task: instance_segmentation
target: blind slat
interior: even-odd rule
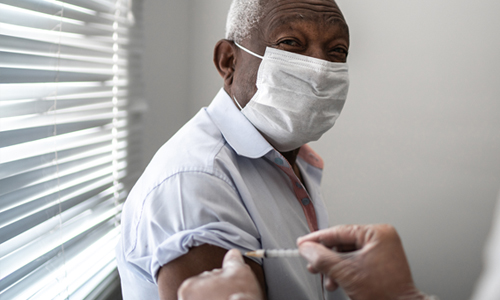
[[[59,44],[57,45],[50,41],[44,41],[43,39],[37,40],[33,40],[15,36],[9,36],[3,35],[0,39],[0,48],[4,50],[4,52],[35,53],[41,53],[41,55],[55,56],[63,58],[80,57],[84,57],[90,60],[110,61],[115,54],[117,54],[119,58],[125,60],[126,55],[126,51],[123,47],[119,47],[116,53],[115,53],[110,53],[110,51],[104,51],[94,50],[76,47],[69,45],[63,45]]]
[[[126,117],[127,113],[123,111],[118,112],[115,114],[109,109],[105,108],[101,109],[87,109],[83,108],[81,112],[64,112],[58,113],[58,110],[47,113],[41,116],[37,114],[16,117],[4,118],[1,125],[5,131],[16,130],[37,127],[52,125],[56,121],[60,124],[66,124],[71,123],[104,120],[109,120],[114,117],[118,118],[122,118]]]
[[[83,249],[88,249],[92,250],[95,244],[99,245],[101,239],[113,239],[116,234],[117,234],[112,223],[108,222],[96,228],[78,240],[73,242],[69,242],[64,245],[65,256],[57,256],[36,265],[29,269],[32,270],[23,280],[13,284],[6,294],[6,298],[11,299],[7,296],[16,295],[21,299],[27,299],[38,294],[42,299],[44,294],[40,295],[40,291],[52,282],[61,276],[46,276],[49,271],[53,274],[57,273],[55,269],[65,264],[69,260],[81,253],[86,251],[80,251]]]
[[[112,156],[111,153],[107,153],[65,163],[60,163],[47,168],[35,170],[28,173],[23,173],[16,176],[13,176],[0,180],[0,197],[11,192],[32,186],[47,183],[53,180],[54,176],[63,177],[72,174],[83,172],[84,170],[93,168],[100,165],[112,163],[114,159],[123,159],[126,155],[126,151],[122,150],[126,148],[126,143],[122,141],[121,150],[119,145],[117,148],[122,151],[116,153],[116,156]],[[0,225],[6,220],[4,218],[0,218]],[[2,212],[2,205],[0,202],[0,215]]]
[[[115,273],[117,269],[117,265],[115,257],[113,255],[113,259],[104,267],[91,277],[84,283],[80,286],[78,288],[73,294],[74,297],[78,299],[93,299],[94,297],[92,294],[96,288],[100,286],[103,282],[106,283],[105,287],[108,288],[109,282],[106,282],[111,275],[118,277],[118,274]],[[115,245],[118,241],[118,237],[117,239],[110,241]]]
[[[113,179],[110,175],[102,178],[91,181],[72,188],[61,191],[62,198],[60,203],[53,197],[50,199],[40,199],[53,202],[41,203],[40,209],[30,212],[30,214],[26,214],[24,219],[9,224],[1,228],[2,236],[1,241],[7,243],[12,239],[33,227],[42,224],[48,220],[83,202],[88,200],[91,196],[112,188],[114,192],[122,192],[122,187],[113,186]],[[32,236],[33,240],[38,237]],[[35,202],[32,204],[40,204]]]
[[[42,5],[34,5],[24,0],[20,0],[16,3],[13,3],[9,0],[7,4],[5,0],[0,5],[0,9],[4,12],[0,16],[0,20],[6,23],[38,28],[45,28],[50,29],[56,26],[50,24],[74,25],[88,25],[87,29],[82,27],[80,30],[87,30],[93,27],[100,30],[95,32],[95,34],[101,34],[114,31],[123,33],[127,28],[118,29],[113,27],[114,22],[124,25],[129,21],[126,18],[103,12],[98,13],[80,8],[72,7],[76,9],[66,11],[64,7]],[[67,30],[71,32],[74,30]],[[85,11],[88,13],[83,13]]]
[[[44,139],[3,148],[0,148],[0,163],[4,163],[45,154],[50,152],[61,151],[88,145],[100,143],[106,141],[111,141],[113,138],[111,131],[100,131],[97,129],[89,129]],[[125,132],[121,132],[119,137],[123,137],[128,134]]]
[[[0,281],[4,278],[32,261],[38,257],[56,248],[60,245],[74,238],[88,230],[113,217],[116,213],[116,209],[114,203],[110,203],[103,207],[97,206],[92,209],[92,214],[90,215],[84,212],[75,218],[72,219],[63,224],[59,231],[51,232],[43,236],[26,246],[21,248],[14,252],[8,254],[7,256],[0,258],[0,263],[2,266],[2,274],[0,274]]]
[[[68,12],[73,13],[83,14],[91,16],[96,16],[98,11],[89,9],[79,6],[70,4],[55,0],[3,0],[3,3],[14,6],[30,10],[40,11],[49,14],[54,14],[64,8],[65,14],[68,14]]]
[[[7,36],[21,38],[36,41],[40,41],[49,43],[58,44],[103,52],[106,53],[113,54],[113,40],[111,36],[104,40],[100,40],[99,37],[91,39],[85,39],[84,35],[53,30],[48,30],[19,26],[0,22],[0,38],[4,38],[2,36]]]
[[[3,246],[0,250],[0,257],[3,257],[16,250],[19,249],[32,242],[38,237],[49,233],[66,221],[76,217],[78,215],[91,208],[96,206],[100,203],[112,198],[113,194],[113,188],[109,187],[96,194],[83,200],[56,216],[48,218],[46,220],[31,228],[2,244]]]
[[[62,74],[63,75],[57,75],[57,77],[68,76],[68,78],[84,78],[92,78],[91,75],[97,75],[96,77],[98,78],[104,75],[111,76],[115,74],[112,69],[100,67],[101,68],[96,68],[65,66],[54,66],[49,61],[44,64],[38,64],[40,65],[32,64],[30,65],[26,64],[6,63],[1,63],[0,68],[3,72],[3,76],[15,75],[22,74],[29,75],[29,72],[38,72],[38,74],[50,74],[50,72]]]
[[[0,197],[0,212],[4,218],[0,222],[0,230],[6,226],[19,219],[19,214],[25,214],[25,210],[37,210],[37,206],[49,207],[56,203],[60,203],[62,199],[66,197],[66,194],[74,194],[74,188],[85,190],[89,186],[107,176],[111,177],[112,174],[126,167],[126,162],[123,161],[118,163],[119,166],[113,166],[113,164],[107,164],[83,170],[78,174],[71,174],[46,182],[41,185],[33,185],[20,190],[5,194]],[[0,238],[6,240],[7,232],[2,231],[3,235]],[[34,203],[34,208],[30,207]],[[4,216],[9,214],[9,218]]]
[[[114,146],[108,138],[95,141],[95,143],[91,143],[77,147],[69,147],[69,149],[63,150],[58,150],[57,153],[48,151],[40,155],[37,155],[3,164],[4,168],[0,168],[0,179],[8,178],[20,174],[39,169],[47,168],[57,163],[63,163],[107,152],[112,153],[112,149],[128,147],[128,140],[127,136],[117,137],[117,142]],[[30,145],[34,143],[26,143],[23,145]]]
[[[25,82],[36,83],[43,83],[47,82],[48,78],[53,78],[53,80],[57,80],[60,82],[83,81],[93,81],[98,80],[105,81],[110,79],[110,75],[104,75],[98,76],[94,74],[77,73],[54,71],[39,70],[17,69],[6,69],[0,67],[0,81],[7,83],[12,83],[12,84]]]
[[[0,101],[29,100],[33,99],[42,100],[60,100],[71,99],[72,96],[83,95],[86,93],[103,92],[110,92],[114,86],[121,89],[128,85],[128,80],[118,80],[115,84],[111,83],[115,81],[108,81],[68,82],[59,82],[56,84],[48,82],[42,83],[26,83],[26,82],[15,84],[0,84],[0,89],[3,91],[0,94]]]
[[[2,242],[6,242],[25,231],[46,221],[46,220],[58,215],[62,212],[70,207],[88,199],[89,195],[101,192],[113,186],[113,178],[108,175],[101,178],[93,179],[60,191],[59,194],[51,194],[27,204],[39,205],[41,210],[34,210],[24,215],[22,220],[15,220],[1,228],[2,235],[0,239]]]
[[[24,68],[36,67],[51,70],[55,68],[59,68],[63,70],[72,68],[77,69],[112,69],[114,65],[121,66],[122,68],[126,66],[123,60],[114,62],[111,57],[107,60],[98,58],[70,56],[63,57],[55,53],[45,53],[27,52],[19,53],[7,52],[0,49],[0,65],[6,68],[10,67],[11,68],[18,66],[24,66]]]
[[[81,108],[83,110],[95,109],[112,107],[115,105],[110,100],[114,95],[110,90],[109,92],[95,93],[94,92],[93,97],[88,97],[91,95],[70,95],[65,99],[61,99],[57,96],[57,104],[58,112],[70,110],[70,109],[77,110]],[[54,100],[24,100],[22,101],[0,102],[0,118],[4,118],[28,115],[53,111],[54,105]],[[128,92],[122,91],[118,94],[116,106],[123,107],[127,105],[126,97]]]
[[[141,114],[145,109],[140,71],[141,67],[140,32],[140,15],[134,16],[131,9],[141,13],[139,0],[107,0],[0,0],[0,266],[0,299],[81,299],[95,294],[105,280],[116,273],[114,246],[120,229],[119,220],[122,204],[141,167],[139,163],[140,138],[130,138],[130,132],[140,136]],[[129,173],[130,165],[137,169]]]
[[[126,67],[127,63],[126,59],[116,59],[116,61],[111,57],[85,56],[71,55],[54,52],[42,52],[13,49],[6,47],[0,47],[1,60],[0,62],[4,64],[21,61],[26,63],[26,59],[31,59],[35,63],[40,64],[47,61],[47,58],[57,59],[59,64],[66,61],[76,63],[74,62],[83,63],[93,63],[97,66],[101,66],[103,65],[107,67],[112,66],[116,64],[120,67]],[[80,64],[76,65],[80,67]]]
[[[113,148],[110,142],[106,140],[106,141],[81,147],[71,148],[67,150],[57,152],[57,158],[55,153],[49,153],[42,155],[19,160],[3,164],[4,168],[0,168],[0,179],[8,178],[14,176],[24,173],[30,172],[34,170],[44,169],[53,165],[56,158],[59,163],[63,163],[83,158],[102,154],[107,152],[111,153]]]

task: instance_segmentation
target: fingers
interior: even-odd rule
[[[303,242],[299,247],[299,251],[304,258],[309,262],[308,269],[311,273],[316,273],[320,272],[326,275],[324,279],[324,283],[327,290],[332,291],[336,290],[338,286],[337,282],[331,278],[330,279],[331,272],[335,267],[342,259],[341,255],[326,248],[323,245],[311,242]]]
[[[338,288],[338,284],[332,279],[329,277],[325,277],[324,280],[324,284],[326,289],[330,291],[333,291],[337,289]]]
[[[398,240],[399,236],[396,231],[395,228],[387,224],[377,224],[375,225],[340,225],[315,232],[299,238],[296,243],[299,245],[305,242],[313,242],[320,243],[330,248],[337,247],[339,252],[359,250],[369,243],[377,239],[391,239]]]
[[[305,242],[299,245],[299,251],[302,256],[309,262],[309,271],[314,272],[320,272],[324,274],[329,274],[330,270],[338,263],[343,259],[335,252],[334,252],[320,244],[309,242]]]
[[[223,262],[223,268],[235,267],[240,266],[245,264],[243,257],[241,254],[241,252],[235,249],[231,249],[233,250],[228,251],[225,256]]]
[[[364,226],[354,225],[341,225],[314,232],[305,236],[301,237],[297,240],[297,244],[300,245],[305,242],[313,242],[320,243],[326,246],[331,248],[340,245],[358,245],[360,236],[365,229]]]
[[[239,294],[234,294],[230,296],[228,300],[257,300],[259,299],[254,296],[242,293],[237,293]]]
[[[177,292],[178,298],[179,300],[190,299],[196,299],[196,291],[198,290],[197,286],[200,282],[200,281],[193,277],[184,281],[179,288]]]
[[[325,287],[329,290],[335,289],[339,285],[343,287],[345,292],[353,299],[395,299],[403,295],[406,300],[407,296],[416,291],[404,250],[399,236],[395,228],[386,224],[378,224],[376,225],[347,225],[337,226],[301,237],[297,241],[300,254],[309,261],[308,270],[314,273],[320,272],[325,275]],[[336,247],[335,251],[330,250],[331,247]]]

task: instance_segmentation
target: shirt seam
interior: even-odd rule
[[[224,182],[228,185],[239,195],[238,191],[228,178],[224,178],[228,176],[221,176],[222,172],[218,172],[213,167],[207,168],[198,168],[188,169],[190,168],[178,170],[174,172],[170,175],[166,177],[149,191],[142,202],[139,220],[136,223],[134,229],[134,245],[130,251],[127,251],[126,256],[128,256],[136,250],[138,241],[137,236],[138,228],[143,217],[143,213],[146,202],[149,200],[151,194],[167,181],[172,178],[176,176],[181,174],[192,173],[196,173],[205,174],[211,176],[220,180]],[[184,224],[182,228],[185,228]]]

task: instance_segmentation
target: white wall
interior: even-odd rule
[[[194,115],[201,107],[209,105],[212,99],[222,86],[222,80],[215,67],[213,61],[213,50],[216,43],[225,36],[226,15],[232,0],[218,0],[214,1],[200,0],[190,0],[190,11],[193,18],[192,29],[190,33],[190,59],[192,63],[190,67],[191,84],[190,93],[191,102],[190,113]]]
[[[351,28],[352,43],[349,60],[352,83],[347,105],[335,128],[312,146],[325,158],[324,197],[328,205],[332,224],[384,222],[394,224],[402,235],[417,285],[425,291],[439,295],[442,300],[468,299],[481,267],[481,256],[500,182],[500,58],[499,12],[500,2],[492,0],[471,1],[459,0],[381,1],[338,0]],[[180,1],[146,0],[146,69],[147,95],[151,108],[148,120],[147,151],[144,156],[148,160],[157,148],[190,117],[210,101],[222,84],[212,62],[212,51],[216,41],[224,36],[225,15],[231,0],[206,1],[202,0]]]
[[[331,200],[329,207],[333,223],[357,223],[388,222],[395,225],[402,236],[417,284],[424,290],[437,294],[443,299],[467,299],[481,267],[481,252],[491,219],[492,211],[500,185],[500,61],[497,57],[500,53],[500,21],[496,12],[500,11],[500,2],[496,1],[433,0],[405,1],[384,0],[376,1],[339,0],[351,28],[352,44],[350,56],[352,87],[345,110],[336,127],[315,145],[327,163],[324,185],[325,198]]]
[[[190,38],[189,34],[190,24],[188,19],[189,11],[189,1],[146,0],[144,7],[144,22],[145,39],[144,70],[145,94],[149,108],[145,118],[144,155],[144,161],[148,162],[159,147],[169,139],[188,119],[190,103],[189,95],[190,81],[190,59],[188,53],[190,49],[189,44]]]

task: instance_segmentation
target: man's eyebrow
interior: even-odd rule
[[[282,26],[286,24],[291,23],[298,21],[310,19],[312,19],[301,14],[297,13],[295,14],[288,15],[284,17],[276,18],[276,17],[272,19],[269,25],[269,28],[272,29]]]
[[[291,23],[298,22],[305,20],[310,21],[318,19],[308,15],[303,15],[299,13],[294,13],[296,14],[292,14],[282,17],[278,18],[274,18],[271,20],[268,28],[271,30],[278,27]],[[344,30],[348,33],[349,31],[348,26],[344,19],[341,15],[323,15],[322,17],[326,23],[330,23],[333,25],[338,25]]]

